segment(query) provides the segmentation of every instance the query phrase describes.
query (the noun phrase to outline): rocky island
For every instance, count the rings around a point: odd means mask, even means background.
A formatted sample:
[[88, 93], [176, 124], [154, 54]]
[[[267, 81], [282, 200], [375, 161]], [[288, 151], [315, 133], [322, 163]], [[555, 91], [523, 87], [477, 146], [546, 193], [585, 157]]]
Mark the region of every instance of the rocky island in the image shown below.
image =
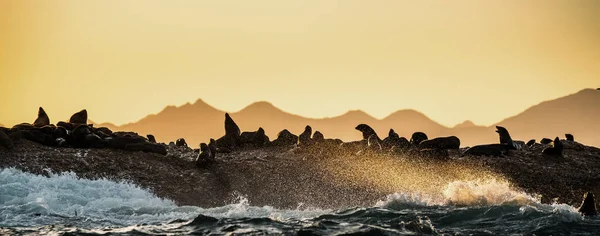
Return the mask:
[[[301, 205], [324, 208], [338, 208], [350, 206], [371, 206], [389, 194], [403, 191], [439, 195], [450, 182], [492, 179], [509, 183], [512, 188], [540, 198], [543, 203], [565, 203], [578, 207], [585, 192], [600, 193], [600, 149], [575, 142], [572, 135], [547, 144], [513, 141], [504, 127], [497, 127], [501, 143], [480, 145], [469, 148], [460, 148], [460, 141], [457, 137], [427, 138], [426, 134], [417, 132], [410, 140], [399, 136], [391, 129], [387, 138], [382, 139], [364, 123], [356, 127], [357, 132], [362, 132], [364, 139], [356, 142], [344, 142], [334, 139], [325, 139], [318, 130], [313, 133], [309, 125], [299, 137], [284, 129], [272, 142], [262, 128], [255, 132], [241, 132], [231, 117], [226, 113], [224, 137], [212, 141], [202, 150], [194, 149], [181, 140], [168, 144], [156, 143], [152, 135], [145, 137], [132, 132], [114, 132], [109, 129], [86, 124], [87, 110], [76, 113], [69, 122], [60, 122], [52, 125], [41, 107], [38, 118], [33, 124], [20, 124], [10, 128], [0, 128], [0, 168], [14, 168], [35, 174], [48, 175], [53, 173], [74, 172], [81, 178], [95, 179], [102, 178], [118, 181], [127, 181], [148, 189], [160, 197], [170, 199], [181, 205], [192, 205], [204, 207], [219, 206], [232, 201], [237, 197], [244, 196], [254, 205], [268, 205], [281, 208], [295, 208]], [[560, 153], [550, 153], [558, 148]]]

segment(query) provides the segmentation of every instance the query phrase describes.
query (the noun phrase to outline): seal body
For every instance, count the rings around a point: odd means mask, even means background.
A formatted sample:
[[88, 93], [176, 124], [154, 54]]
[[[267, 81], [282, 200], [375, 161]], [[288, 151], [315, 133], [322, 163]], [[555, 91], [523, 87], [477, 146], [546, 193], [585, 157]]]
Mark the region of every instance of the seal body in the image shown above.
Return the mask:
[[596, 209], [594, 194], [591, 192], [587, 192], [584, 196], [584, 198], [581, 205], [578, 210], [582, 216], [593, 216], [598, 214], [597, 207]]
[[428, 138], [426, 134], [422, 132], [416, 132], [412, 134], [410, 142], [412, 145], [417, 146], [422, 142], [426, 140], [428, 140]]
[[464, 155], [481, 156], [502, 156], [508, 153], [509, 149], [511, 149], [510, 145], [504, 144], [488, 144], [484, 145], [478, 145], [467, 149], [463, 154]]
[[574, 142], [575, 140], [574, 141], [574, 136], [571, 134], [565, 134], [566, 140]]
[[376, 133], [375, 130], [368, 125], [366, 124], [360, 124], [354, 128], [362, 133], [363, 137], [364, 140], [368, 140], [368, 139], [371, 135], [375, 135], [374, 137], [380, 142], [382, 141]]
[[304, 130], [298, 137], [298, 145], [301, 146], [305, 146], [313, 144], [313, 140], [311, 138], [312, 132], [312, 128], [308, 125], [307, 125]]
[[315, 131], [315, 132], [312, 137], [312, 140], [316, 143], [320, 143], [324, 141], [325, 139], [323, 134], [319, 131]]
[[87, 124], [88, 115], [86, 109], [84, 109], [72, 115], [69, 120], [69, 123], [78, 124]]
[[557, 136], [553, 142], [553, 143], [552, 147], [545, 148], [542, 152], [543, 155], [553, 156], [558, 157], [562, 157], [563, 155], [563, 151], [564, 147], [562, 143], [558, 137]]
[[541, 144], [546, 145], [552, 143], [552, 139], [547, 138], [543, 138], [540, 142]]
[[50, 125], [50, 120], [48, 116], [42, 107], [39, 107], [38, 113], [38, 117], [36, 119], [33, 124], [36, 127], [41, 127], [45, 126]]
[[428, 140], [424, 140], [419, 144], [419, 148], [426, 149], [459, 149], [460, 147], [460, 140], [458, 137], [454, 136], [451, 136], [447, 137], [440, 137]]

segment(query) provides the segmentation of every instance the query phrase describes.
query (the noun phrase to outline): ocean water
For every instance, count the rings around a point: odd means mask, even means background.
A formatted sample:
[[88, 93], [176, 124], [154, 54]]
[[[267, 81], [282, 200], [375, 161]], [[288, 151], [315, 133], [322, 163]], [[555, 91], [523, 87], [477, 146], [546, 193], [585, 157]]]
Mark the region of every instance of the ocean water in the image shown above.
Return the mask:
[[573, 207], [561, 204], [548, 205], [539, 203], [534, 197], [510, 189], [506, 183], [493, 180], [451, 182], [437, 195], [401, 192], [389, 195], [372, 206], [361, 208], [335, 209], [316, 209], [299, 204], [298, 209], [278, 209], [268, 206], [253, 206], [242, 195], [230, 204], [214, 208], [204, 208], [189, 206], [178, 206], [172, 201], [158, 198], [151, 193], [130, 183], [109, 181], [104, 179], [96, 180], [79, 179], [72, 173], [53, 175], [49, 178], [22, 172], [15, 169], [1, 169], [0, 174], [0, 234], [39, 235], [108, 235], [221, 234], [345, 235], [350, 234], [391, 235], [444, 235], [506, 235], [510, 234], [525, 235], [598, 235], [600, 231], [600, 218], [581, 217]]

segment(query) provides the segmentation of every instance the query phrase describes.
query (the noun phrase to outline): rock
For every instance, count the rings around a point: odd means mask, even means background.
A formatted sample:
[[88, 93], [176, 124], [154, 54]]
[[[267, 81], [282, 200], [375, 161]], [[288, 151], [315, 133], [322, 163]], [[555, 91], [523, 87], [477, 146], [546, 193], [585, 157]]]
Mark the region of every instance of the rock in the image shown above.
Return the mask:
[[138, 143], [129, 143], [125, 145], [124, 150], [133, 151], [140, 151], [154, 153], [165, 155], [167, 154], [167, 150], [165, 146], [159, 144], [147, 142], [140, 142]]
[[425, 148], [427, 149], [423, 149], [419, 150], [419, 154], [421, 157], [434, 159], [441, 160], [445, 160], [449, 159], [450, 156], [448, 151], [447, 149], [437, 148], [429, 149], [431, 148]]
[[11, 150], [14, 148], [14, 144], [12, 139], [6, 134], [4, 130], [0, 130], [0, 145], [1, 145], [10, 150]]
[[241, 134], [240, 130], [238, 126], [228, 113], [226, 113], [225, 116], [225, 134], [226, 136], [237, 137], [241, 135]]
[[429, 140], [425, 140], [421, 142], [418, 146], [422, 149], [459, 149], [460, 147], [460, 140], [458, 137], [454, 136], [451, 136], [447, 137], [440, 137]]

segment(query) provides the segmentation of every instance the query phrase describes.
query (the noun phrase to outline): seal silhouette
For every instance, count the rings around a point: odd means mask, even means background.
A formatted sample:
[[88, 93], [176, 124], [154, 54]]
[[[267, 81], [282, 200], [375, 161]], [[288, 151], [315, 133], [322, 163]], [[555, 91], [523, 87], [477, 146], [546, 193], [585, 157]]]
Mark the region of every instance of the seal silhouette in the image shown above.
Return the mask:
[[428, 138], [426, 134], [422, 132], [416, 132], [412, 134], [411, 139], [410, 141], [412, 145], [417, 146], [423, 141], [428, 140]]
[[563, 155], [563, 150], [564, 148], [562, 143], [558, 137], [556, 137], [553, 142], [552, 147], [545, 148], [542, 152], [542, 154], [550, 156], [562, 157]]
[[581, 205], [578, 210], [579, 213], [584, 216], [593, 216], [598, 214], [597, 207], [596, 209], [594, 194], [591, 192], [587, 192], [584, 196], [584, 198]]
[[69, 123], [78, 124], [87, 124], [88, 115], [86, 109], [84, 109], [72, 115], [69, 120]]
[[312, 133], [312, 129], [311, 126], [307, 125], [304, 130], [298, 137], [298, 145], [303, 146], [310, 145], [314, 142], [313, 141], [311, 138]]
[[375, 135], [375, 138], [380, 142], [382, 141], [376, 133], [375, 130], [368, 125], [366, 124], [360, 124], [354, 128], [362, 133], [363, 137], [364, 140], [368, 140], [368, 139], [371, 135]]
[[45, 126], [50, 125], [50, 120], [47, 114], [42, 107], [39, 107], [38, 113], [38, 117], [36, 119], [33, 124], [36, 127], [41, 127]]

